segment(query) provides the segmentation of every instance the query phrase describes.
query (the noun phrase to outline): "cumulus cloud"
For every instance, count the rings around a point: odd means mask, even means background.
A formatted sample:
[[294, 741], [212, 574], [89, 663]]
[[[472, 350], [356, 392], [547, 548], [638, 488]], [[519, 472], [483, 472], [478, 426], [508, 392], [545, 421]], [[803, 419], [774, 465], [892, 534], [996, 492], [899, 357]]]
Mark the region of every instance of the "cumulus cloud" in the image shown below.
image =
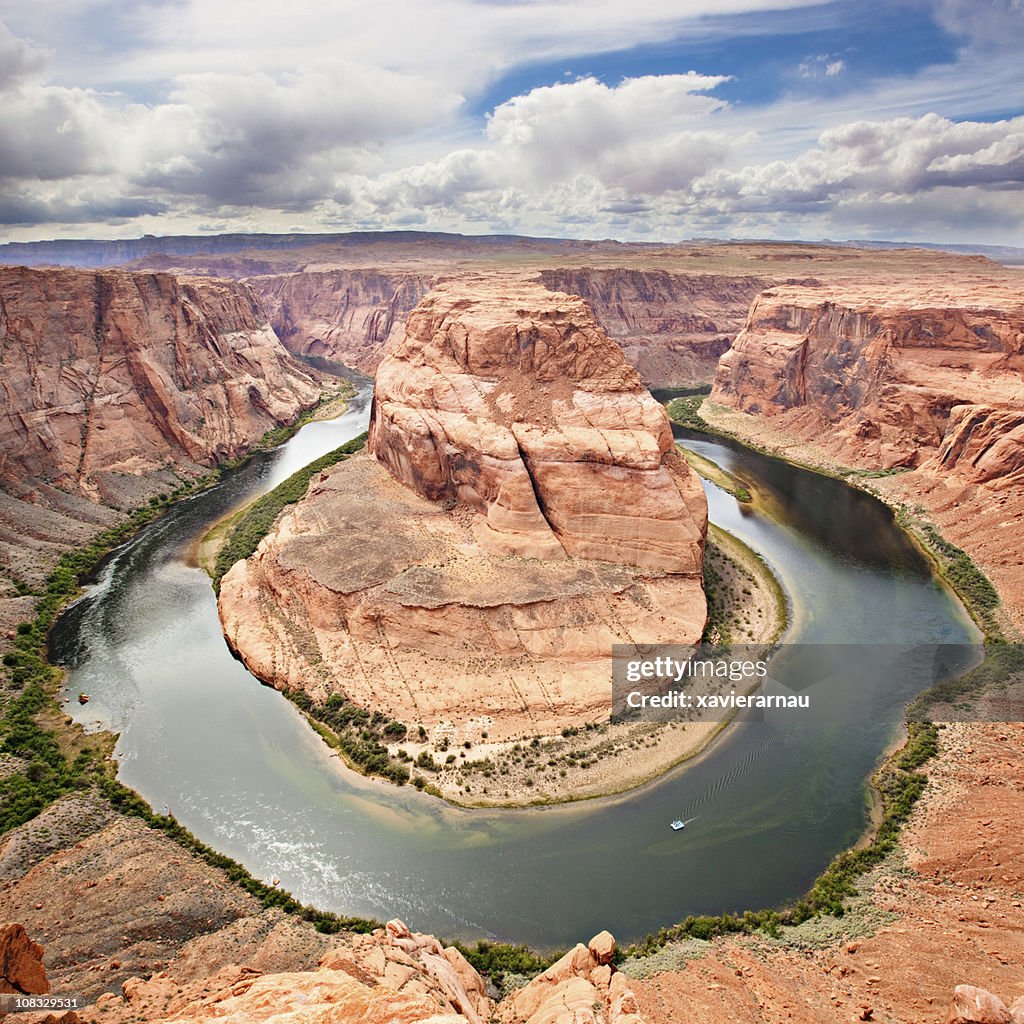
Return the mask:
[[511, 159], [510, 168], [515, 178], [523, 184], [542, 184], [563, 180], [575, 174], [585, 174], [605, 184], [645, 191], [662, 191], [685, 187], [695, 178], [720, 161], [730, 147], [726, 137], [695, 128], [725, 106], [724, 102], [704, 94], [728, 80], [725, 76], [704, 76], [692, 72], [681, 75], [646, 76], [625, 80], [611, 88], [593, 77], [536, 89], [500, 105], [488, 120], [486, 138]]
[[[598, 207], [610, 208], [617, 203], [636, 204], [635, 196], [684, 190], [728, 155], [734, 144], [725, 134], [707, 129], [705, 122], [725, 104], [705, 94], [727, 79], [723, 77], [692, 74], [638, 77], [609, 86], [592, 77], [535, 89], [499, 105], [487, 119], [483, 143], [476, 148], [454, 150], [440, 159], [387, 173], [357, 189], [371, 195], [379, 208], [452, 206], [466, 212], [475, 205], [477, 195], [487, 192], [496, 208], [506, 208], [514, 201], [540, 209], [568, 201], [564, 190], [570, 189], [576, 208], [581, 194]], [[557, 203], [548, 203], [558, 193]]]
[[277, 78], [262, 73], [229, 75], [211, 73], [183, 76], [170, 96], [170, 102], [153, 110], [147, 122], [139, 126], [138, 184], [206, 198], [217, 204], [239, 205], [268, 203], [300, 208], [329, 192], [337, 175], [357, 165], [373, 165], [375, 152], [386, 142], [444, 119], [461, 104], [461, 98], [419, 78], [337, 60]]
[[[677, 0], [637, 0], [638, 27], [614, 0], [591, 0], [578, 38], [571, 38], [580, 2], [487, 3], [453, 0], [384, 0], [372, 18], [335, 0], [311, 0], [270, 34], [271, 0], [245, 0], [250, 18], [232, 21], [235, 0], [216, 5], [151, 0], [115, 25], [140, 56], [118, 63], [128, 77], [114, 86], [79, 82], [48, 52], [0, 27], [0, 223], [11, 225], [135, 225], [140, 232], [220, 224], [232, 229], [332, 229], [419, 226], [440, 229], [660, 238], [704, 234], [838, 234], [841, 225], [862, 236], [927, 226], [933, 232], [996, 224], [1004, 234], [1024, 225], [1024, 117], [995, 120], [924, 113], [923, 96], [935, 94], [947, 115], [954, 101], [978, 104], [978, 88], [1003, 90], [1020, 79], [1017, 62], [989, 61], [977, 46], [957, 65], [846, 88], [854, 73], [841, 54], [813, 54], [783, 76], [815, 80], [767, 107], [730, 105], [721, 97], [729, 76], [692, 71], [603, 81], [592, 75], [524, 89], [476, 117], [464, 97], [518, 60], [625, 46], [683, 18]], [[1020, 12], [1019, 0], [978, 0], [979, 15], [967, 0], [938, 0], [948, 21], [988, 47]], [[147, 39], [162, 38], [144, 91], [129, 93], [131, 76], [144, 80]], [[93, 13], [96, 0], [56, 0], [71, 22]], [[395, 21], [394, 52], [381, 51], [381, 18]], [[729, 0], [733, 7], [749, 9], [769, 0]], [[702, 0], [686, 16], [720, 8]], [[865, 120], [863, 107], [881, 112]]]
[[922, 230], [944, 219], [947, 228], [1003, 222], [1004, 226], [1021, 226], [1024, 218], [1018, 195], [1010, 203], [998, 194], [1024, 189], [1024, 117], [994, 122], [952, 122], [933, 113], [917, 119], [897, 118], [882, 122], [860, 121], [842, 125], [822, 134], [819, 146], [790, 160], [711, 173], [695, 185], [694, 198], [723, 216], [756, 215], [812, 218], [821, 223], [857, 223], [864, 231], [892, 230], [917, 218]]
[[16, 36], [0, 21], [0, 94], [21, 82], [41, 75], [47, 64], [47, 55], [42, 49], [32, 46]]

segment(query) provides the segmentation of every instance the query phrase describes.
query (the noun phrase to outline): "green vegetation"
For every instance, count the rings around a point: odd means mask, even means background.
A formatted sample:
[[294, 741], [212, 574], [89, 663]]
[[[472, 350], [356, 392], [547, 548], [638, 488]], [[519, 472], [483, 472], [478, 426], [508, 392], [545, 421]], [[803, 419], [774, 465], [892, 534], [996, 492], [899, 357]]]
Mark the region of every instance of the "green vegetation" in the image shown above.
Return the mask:
[[864, 848], [848, 850], [838, 855], [818, 878], [805, 896], [790, 907], [782, 910], [768, 909], [716, 916], [689, 916], [677, 925], [661, 929], [627, 950], [627, 955], [634, 957], [646, 956], [668, 943], [682, 939], [709, 939], [732, 933], [763, 934], [778, 938], [782, 926], [798, 925], [815, 917], [826, 915], [842, 916], [845, 911], [845, 900], [856, 895], [855, 881], [884, 860], [896, 847], [899, 832], [925, 788], [927, 776], [918, 770], [938, 751], [938, 728], [931, 723], [911, 723], [908, 728], [908, 740], [903, 749], [887, 761], [874, 776], [874, 784], [881, 796], [883, 805], [882, 819], [871, 843]]
[[940, 573], [947, 580], [970, 610], [989, 641], [1002, 640], [1002, 632], [996, 621], [994, 613], [1000, 602], [996, 589], [967, 553], [944, 538], [932, 524], [924, 524], [922, 529], [929, 547], [937, 555], [940, 562]]
[[54, 735], [39, 725], [35, 718], [47, 705], [48, 699], [43, 687], [33, 680], [7, 708], [2, 721], [2, 752], [23, 759], [25, 768], [0, 780], [0, 833], [4, 833], [35, 817], [51, 802], [74, 790], [88, 788], [96, 778], [102, 762], [93, 751], [83, 749], [73, 761], [64, 756]]
[[524, 945], [515, 945], [504, 943], [494, 943], [484, 940], [479, 941], [472, 948], [455, 939], [450, 944], [460, 951], [467, 960], [477, 971], [490, 977], [493, 983], [500, 988], [506, 974], [521, 975], [531, 977], [551, 966], [563, 953], [557, 952], [547, 955], [537, 954]]
[[286, 506], [293, 504], [304, 496], [312, 478], [323, 470], [343, 460], [363, 448], [367, 436], [365, 432], [353, 440], [326, 454], [295, 473], [269, 492], [252, 503], [240, 518], [231, 535], [218, 554], [213, 579], [215, 589], [219, 591], [221, 579], [235, 562], [250, 556]]
[[895, 509], [895, 523], [914, 537], [930, 556], [940, 577], [948, 583], [957, 594], [984, 635], [985, 644], [1005, 643], [1005, 638], [996, 617], [996, 612], [1001, 602], [999, 595], [992, 583], [966, 552], [943, 537], [936, 527], [923, 518], [924, 511], [919, 505], [914, 512], [905, 506]]
[[1011, 680], [1018, 682], [1024, 675], [1024, 646], [999, 642], [986, 644], [982, 663], [969, 671], [941, 681], [929, 690], [923, 693], [908, 707], [907, 717], [910, 722], [928, 718], [938, 705], [953, 705], [984, 720], [979, 708], [971, 706], [970, 700], [1006, 691]]
[[371, 712], [348, 701], [341, 694], [333, 694], [325, 703], [316, 703], [305, 691], [283, 690], [284, 695], [307, 715], [327, 729], [317, 729], [327, 742], [339, 750], [353, 767], [363, 774], [379, 776], [401, 786], [410, 781], [410, 770], [403, 765], [393, 762], [382, 740], [398, 740], [405, 737], [408, 730], [402, 723], [390, 720], [379, 711]]
[[247, 462], [258, 452], [270, 450], [279, 446], [291, 438], [304, 426], [313, 420], [330, 418], [339, 413], [333, 409], [339, 405], [342, 410], [348, 399], [354, 395], [356, 389], [346, 381], [342, 386], [332, 391], [322, 394], [318, 404], [304, 411], [290, 424], [272, 428], [266, 431], [259, 441], [255, 444], [242, 456], [221, 463], [220, 469], [225, 471], [237, 468]]
[[709, 424], [700, 416], [699, 410], [707, 395], [703, 393], [676, 398], [669, 402], [667, 406], [667, 414], [671, 420], [690, 429], [707, 432], [711, 431]]

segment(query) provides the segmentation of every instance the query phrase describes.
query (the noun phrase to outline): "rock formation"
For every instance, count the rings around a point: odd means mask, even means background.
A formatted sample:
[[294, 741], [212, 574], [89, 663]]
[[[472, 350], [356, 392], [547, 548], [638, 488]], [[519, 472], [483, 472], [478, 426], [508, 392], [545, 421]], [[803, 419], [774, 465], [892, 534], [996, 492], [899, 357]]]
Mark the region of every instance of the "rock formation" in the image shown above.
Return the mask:
[[754, 303], [745, 326], [719, 364], [712, 399], [749, 412], [777, 418], [779, 425], [800, 435], [819, 439], [829, 452], [850, 465], [887, 468], [919, 465], [938, 454], [943, 469], [972, 480], [1002, 478], [1020, 471], [1022, 459], [1018, 413], [1024, 394], [1024, 297], [1001, 282], [991, 284], [968, 278], [958, 286], [943, 276], [898, 282], [875, 280], [812, 286], [778, 286], [762, 293]]
[[299, 355], [321, 356], [372, 376], [383, 355], [385, 346], [391, 337], [401, 337], [407, 316], [430, 287], [432, 275], [388, 270], [338, 269], [251, 278], [249, 282], [260, 296], [276, 333], [288, 350]]
[[[718, 359], [741, 328], [753, 297], [770, 283], [768, 278], [745, 275], [682, 274], [628, 267], [543, 269], [537, 278], [551, 291], [581, 296], [591, 308], [599, 325], [621, 344], [627, 358], [649, 386], [670, 386], [712, 379]], [[249, 282], [261, 297], [275, 331], [289, 350], [300, 355], [323, 356], [368, 374], [375, 372], [390, 338], [401, 339], [409, 313], [430, 288], [437, 274], [384, 267], [377, 269], [312, 269], [294, 274], [251, 277]]]
[[1024, 1019], [1024, 997], [1019, 997], [1010, 1008], [1001, 999], [985, 989], [969, 985], [957, 985], [945, 1024], [1020, 1024]]
[[43, 962], [44, 948], [31, 940], [22, 924], [5, 924], [0, 927], [0, 993], [43, 994], [50, 992], [50, 986]]
[[219, 609], [228, 639], [254, 673], [277, 686], [301, 688], [322, 699], [334, 691], [414, 725], [446, 726], [486, 716], [492, 739], [557, 730], [608, 714], [611, 644], [697, 641], [706, 617], [701, 575], [706, 508], [702, 487], [674, 450], [667, 419], [581, 300], [522, 281], [489, 277], [451, 280], [437, 287], [411, 314], [404, 340], [392, 345], [378, 372], [368, 454], [349, 460], [314, 481], [306, 498], [282, 516], [251, 559], [234, 567], [222, 580]]
[[123, 999], [111, 994], [100, 997], [95, 1007], [100, 1019], [116, 1024], [127, 1019], [171, 1023], [214, 1020], [243, 1024], [286, 1019], [291, 1022], [358, 1021], [368, 1024], [484, 1024], [496, 1020], [504, 1024], [643, 1024], [632, 989], [609, 961], [616, 945], [608, 932], [594, 938], [588, 947], [581, 944], [523, 988], [499, 1003], [488, 996], [484, 981], [456, 948], [443, 946], [433, 937], [412, 932], [396, 919], [372, 934], [340, 937], [315, 970], [265, 973], [249, 967], [226, 967], [190, 985], [164, 971], [146, 980], [136, 977], [125, 982]]
[[775, 287], [759, 295], [733, 348], [722, 356], [710, 401], [754, 414], [756, 419], [729, 424], [747, 436], [812, 462], [897, 473], [871, 482], [888, 500], [924, 508], [947, 538], [970, 552], [992, 579], [1000, 593], [1011, 632], [1024, 632], [1024, 570], [1013, 525], [1024, 522], [1024, 302], [1020, 276], [987, 263], [894, 279], [869, 277], [812, 285]]
[[244, 451], [272, 427], [289, 422], [317, 400], [320, 389], [311, 376], [289, 360], [262, 313], [256, 296], [246, 285], [205, 279], [180, 279], [158, 273], [0, 268], [0, 522], [6, 528], [0, 544], [0, 559], [18, 575], [31, 578], [52, 556], [50, 542], [83, 540], [112, 517], [101, 507], [126, 508]]
[[720, 357], [742, 327], [754, 296], [772, 282], [764, 276], [686, 273], [627, 267], [599, 268], [581, 267], [543, 270], [539, 279], [551, 290], [580, 296], [589, 304], [599, 324], [621, 345], [627, 359], [650, 387], [669, 387], [712, 380]]
[[404, 341], [392, 348], [378, 371], [368, 447], [399, 481], [429, 500], [467, 503], [484, 516], [477, 535], [489, 550], [541, 558], [577, 557], [691, 574], [699, 572], [707, 506], [701, 487], [676, 450], [664, 411], [650, 396], [616, 344], [599, 328], [582, 300], [518, 283], [487, 285], [482, 278], [471, 291], [460, 281], [439, 285], [409, 320]]
[[497, 1019], [503, 1024], [569, 1024], [644, 1024], [638, 1010], [636, 996], [625, 976], [618, 972], [612, 963], [616, 950], [615, 939], [605, 930], [593, 938], [587, 946], [578, 944], [553, 965], [522, 988], [511, 994], [498, 1008]]

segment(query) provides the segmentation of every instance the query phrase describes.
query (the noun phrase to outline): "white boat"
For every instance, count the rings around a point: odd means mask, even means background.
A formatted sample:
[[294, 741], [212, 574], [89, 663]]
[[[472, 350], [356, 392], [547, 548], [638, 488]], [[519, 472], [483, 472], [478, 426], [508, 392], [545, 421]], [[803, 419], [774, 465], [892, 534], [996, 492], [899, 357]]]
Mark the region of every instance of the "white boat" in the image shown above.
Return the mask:
[[670, 823], [670, 826], [673, 830], [677, 831], [681, 830], [685, 828], [685, 822], [680, 819], [676, 819]]

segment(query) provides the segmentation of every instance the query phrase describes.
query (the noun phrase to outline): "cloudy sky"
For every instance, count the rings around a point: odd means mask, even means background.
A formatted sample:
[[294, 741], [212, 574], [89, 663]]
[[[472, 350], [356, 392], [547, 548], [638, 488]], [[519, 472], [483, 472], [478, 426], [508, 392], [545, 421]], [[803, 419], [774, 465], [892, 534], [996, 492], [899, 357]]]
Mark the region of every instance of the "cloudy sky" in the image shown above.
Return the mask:
[[817, 3], [806, 0], [375, 0], [0, 0], [0, 240], [255, 230], [331, 231], [404, 228], [660, 240], [694, 237], [884, 238], [1024, 244], [1024, 0], [888, 0]]

